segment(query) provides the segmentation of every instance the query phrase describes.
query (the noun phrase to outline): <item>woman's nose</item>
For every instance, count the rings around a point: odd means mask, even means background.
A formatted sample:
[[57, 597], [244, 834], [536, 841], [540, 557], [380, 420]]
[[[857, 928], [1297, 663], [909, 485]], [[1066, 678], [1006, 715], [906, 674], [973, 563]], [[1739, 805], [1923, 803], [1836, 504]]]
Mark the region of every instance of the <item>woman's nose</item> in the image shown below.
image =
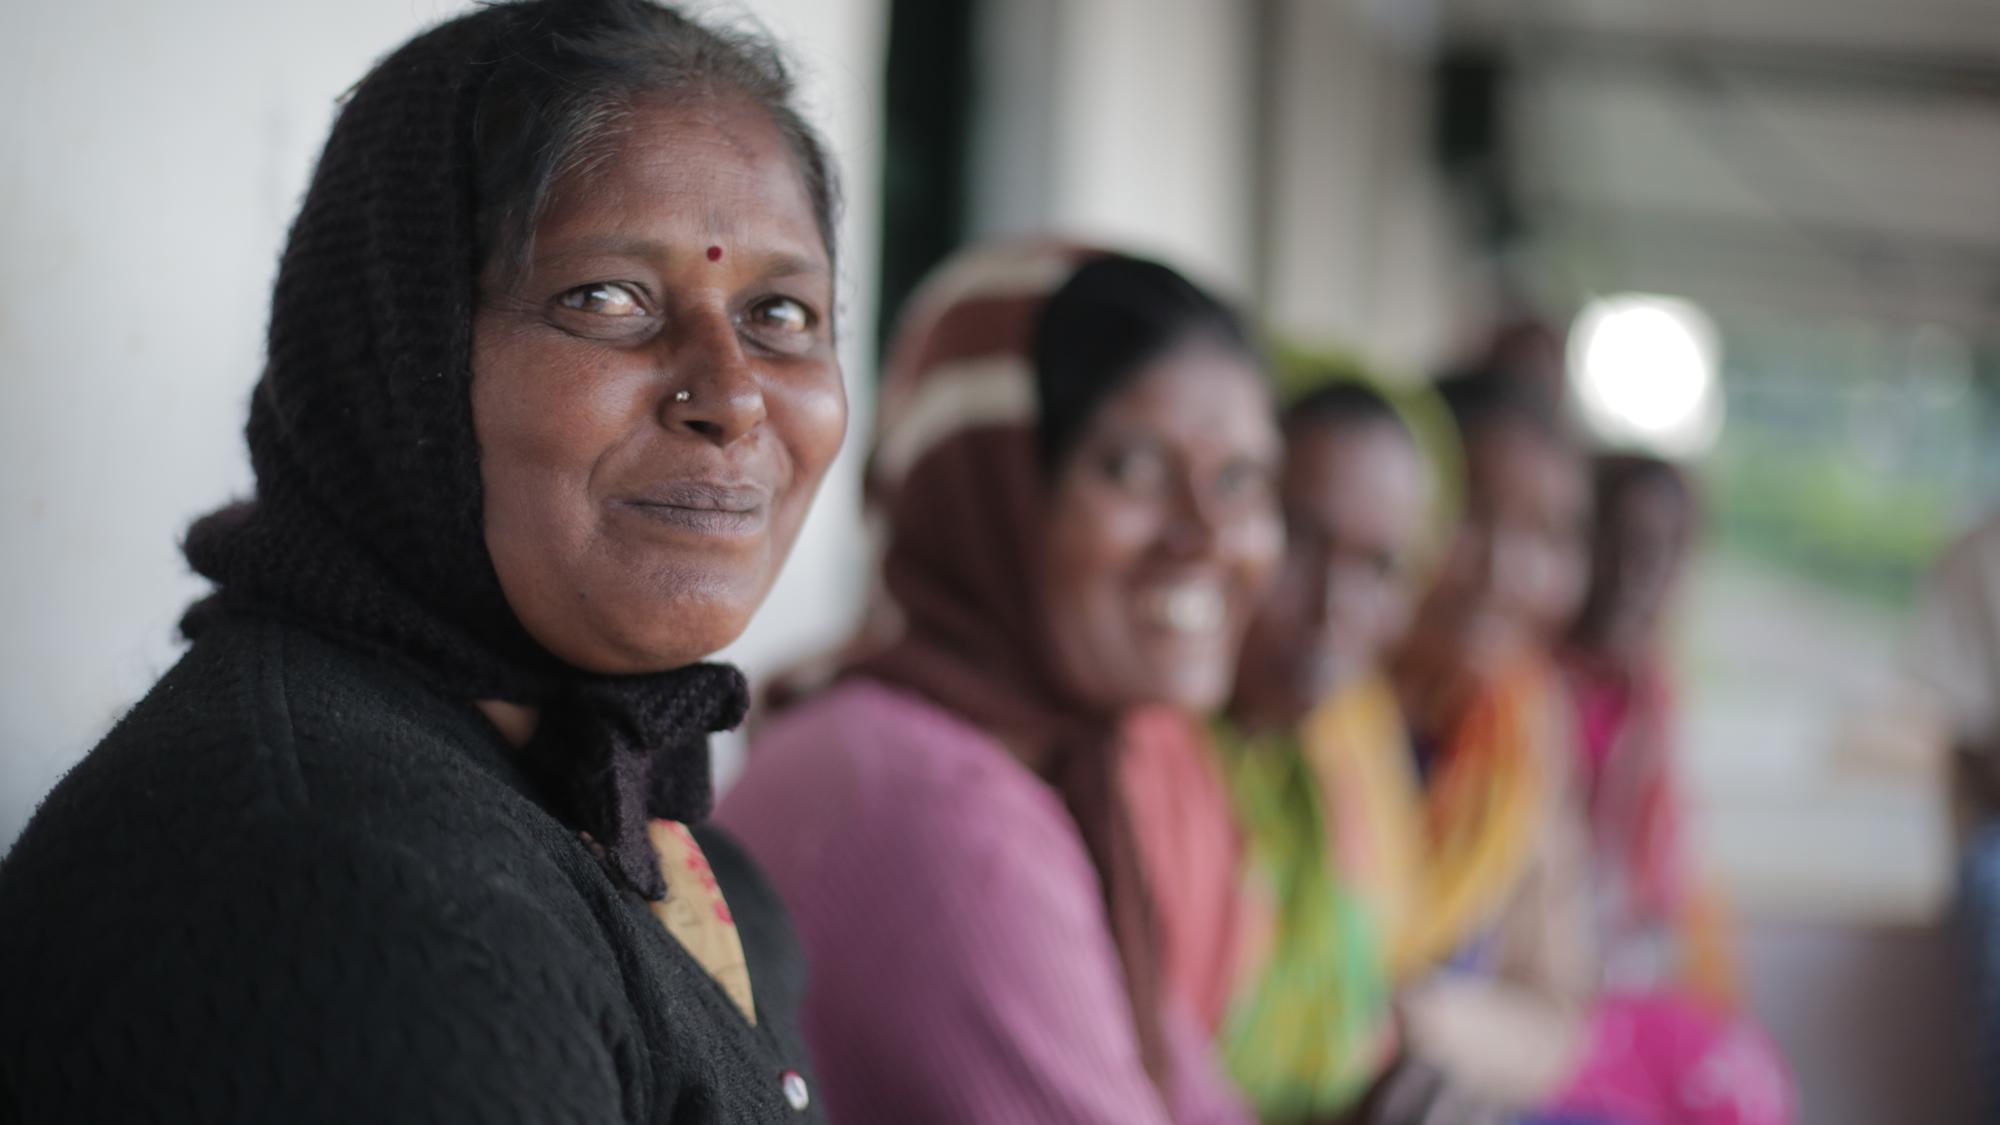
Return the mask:
[[1462, 529], [1453, 544], [1452, 567], [1460, 575], [1469, 593], [1481, 596], [1490, 596], [1500, 583], [1502, 566], [1500, 556], [1503, 551], [1495, 544], [1493, 533]]
[[1518, 535], [1502, 535], [1497, 537], [1491, 549], [1489, 589], [1515, 604], [1530, 600], [1542, 576], [1539, 554], [1529, 537]]
[[1165, 539], [1171, 552], [1179, 558], [1202, 558], [1216, 553], [1221, 528], [1226, 516], [1215, 499], [1204, 496], [1201, 490], [1191, 481], [1179, 480], [1173, 492], [1168, 513]]
[[753, 431], [768, 415], [758, 371], [745, 353], [732, 317], [725, 308], [703, 308], [686, 316], [676, 330], [663, 334], [667, 351], [663, 364], [667, 374], [662, 387], [661, 424], [671, 429], [683, 429], [719, 446], [729, 445]]

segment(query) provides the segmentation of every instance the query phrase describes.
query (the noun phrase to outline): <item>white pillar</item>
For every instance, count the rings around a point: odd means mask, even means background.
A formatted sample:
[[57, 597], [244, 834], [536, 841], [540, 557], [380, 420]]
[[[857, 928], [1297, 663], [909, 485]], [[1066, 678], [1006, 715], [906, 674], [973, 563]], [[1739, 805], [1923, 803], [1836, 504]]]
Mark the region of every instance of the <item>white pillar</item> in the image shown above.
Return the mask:
[[1251, 228], [1253, 121], [1249, 5], [1227, 0], [997, 0], [986, 5], [979, 30], [971, 233], [975, 236], [1053, 230], [1156, 255], [1242, 297], [1252, 282]]
[[1301, 341], [1347, 348], [1372, 362], [1416, 372], [1432, 365], [1450, 342], [1466, 267], [1428, 148], [1431, 139], [1428, 64], [1422, 45], [1400, 41], [1358, 5], [1320, 0], [1287, 0], [1279, 4], [1277, 98], [1269, 221], [1276, 233], [1266, 286], [1268, 319], [1279, 332]]

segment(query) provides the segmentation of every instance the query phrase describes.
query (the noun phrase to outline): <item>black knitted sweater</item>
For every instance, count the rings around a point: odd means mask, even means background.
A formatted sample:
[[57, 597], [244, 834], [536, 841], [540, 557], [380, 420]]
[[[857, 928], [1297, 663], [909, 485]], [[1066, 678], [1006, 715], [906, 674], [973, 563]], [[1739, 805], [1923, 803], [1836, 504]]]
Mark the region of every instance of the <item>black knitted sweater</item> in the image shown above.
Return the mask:
[[817, 1108], [794, 1112], [781, 1085], [786, 1070], [807, 1071], [792, 1015], [803, 990], [799, 954], [775, 896], [731, 841], [696, 829], [731, 906], [748, 959], [759, 1018], [754, 1028], [649, 911], [543, 803], [511, 751], [471, 705], [436, 694], [394, 665], [291, 624], [241, 619], [213, 627], [98, 748], [55, 789], [0, 868], [0, 1121], [67, 1123], [763, 1123], [817, 1120]]

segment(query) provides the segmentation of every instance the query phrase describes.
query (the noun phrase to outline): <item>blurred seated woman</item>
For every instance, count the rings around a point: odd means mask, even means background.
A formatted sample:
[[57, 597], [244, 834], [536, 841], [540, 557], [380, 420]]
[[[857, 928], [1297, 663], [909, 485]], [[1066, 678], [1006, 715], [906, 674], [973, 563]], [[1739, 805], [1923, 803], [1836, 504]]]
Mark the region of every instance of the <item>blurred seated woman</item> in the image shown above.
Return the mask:
[[783, 910], [745, 856], [699, 822], [710, 801], [707, 734], [738, 721], [748, 693], [735, 670], [696, 662], [735, 639], [768, 591], [844, 434], [846, 400], [835, 355], [832, 173], [772, 49], [639, 0], [566, 0], [483, 6], [420, 36], [383, 60], [345, 99], [282, 259], [248, 432], [256, 496], [194, 525], [186, 554], [216, 589], [183, 623], [193, 648], [51, 794], [0, 869], [0, 1119], [27, 1122], [784, 1122], [815, 1119], [795, 1017], [801, 971]]
[[1465, 512], [1397, 661], [1397, 682], [1417, 745], [1425, 852], [1422, 884], [1403, 932], [1410, 979], [1400, 997], [1409, 1056], [1431, 1068], [1454, 1098], [1518, 1113], [1545, 1111], [1555, 1120], [1631, 1125], [1738, 1125], [1789, 1121], [1791, 1096], [1780, 1064], [1763, 1039], [1674, 994], [1605, 994], [1595, 942], [1588, 855], [1568, 709], [1550, 653], [1583, 594], [1589, 497], [1584, 460], [1543, 404], [1500, 379], [1474, 376], [1442, 387], [1463, 438], [1467, 475]]
[[[1416, 865], [1408, 737], [1382, 662], [1408, 620], [1433, 509], [1432, 471], [1397, 406], [1362, 382], [1346, 380], [1313, 390], [1288, 408], [1282, 421], [1287, 453], [1280, 492], [1287, 533], [1285, 560], [1248, 633], [1226, 718], [1213, 725], [1215, 754], [1242, 842], [1234, 907], [1220, 910], [1176, 893], [1172, 870], [1155, 869], [1168, 950], [1186, 949], [1193, 934], [1234, 912], [1235, 948], [1206, 974], [1182, 968], [1181, 983], [1210, 1018], [1231, 1075], [1265, 1122], [1329, 1122], [1351, 1111], [1395, 1053], [1392, 946]], [[1184, 815], [1144, 823], [1149, 856], [1168, 855], [1169, 841], [1199, 835], [1200, 826]]]
[[1238, 320], [1213, 298], [1159, 264], [1048, 244], [980, 248], [942, 269], [912, 300], [891, 353], [869, 483], [888, 536], [881, 574], [889, 616], [855, 648], [835, 685], [777, 715], [756, 737], [746, 772], [720, 813], [766, 867], [797, 920], [811, 971], [803, 1016], [835, 1122], [1143, 1124], [1245, 1121], [1192, 1018], [1166, 998], [1132, 826], [1115, 780], [1121, 757], [1188, 729], [1171, 711], [1208, 712], [1227, 695], [1243, 630], [1281, 549], [1272, 491], [1280, 447], [1266, 378]]
[[1575, 719], [1577, 771], [1591, 841], [1594, 895], [1607, 987], [1637, 989], [1684, 982], [1722, 999], [1731, 991], [1716, 902], [1689, 871], [1674, 760], [1674, 705], [1663, 650], [1666, 613], [1695, 534], [1694, 493], [1680, 469], [1654, 457], [1612, 453], [1594, 459], [1595, 498], [1589, 590], [1562, 652], [1562, 665]]

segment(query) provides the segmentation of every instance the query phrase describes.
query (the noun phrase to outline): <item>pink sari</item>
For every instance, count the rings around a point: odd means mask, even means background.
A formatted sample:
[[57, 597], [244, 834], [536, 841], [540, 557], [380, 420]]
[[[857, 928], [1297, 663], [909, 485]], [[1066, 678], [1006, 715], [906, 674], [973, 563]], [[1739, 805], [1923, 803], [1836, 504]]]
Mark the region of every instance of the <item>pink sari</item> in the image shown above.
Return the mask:
[[1607, 995], [1594, 1004], [1584, 1057], [1569, 1086], [1550, 1109], [1564, 1117], [1622, 1125], [1789, 1125], [1796, 1115], [1791, 1081], [1775, 1047], [1753, 1026], [1717, 1012], [1684, 995], [1666, 992]]
[[[1670, 758], [1672, 709], [1665, 677], [1656, 663], [1625, 674], [1580, 660], [1570, 660], [1565, 678], [1575, 707], [1577, 766], [1592, 841], [1595, 894], [1609, 990], [1594, 1002], [1580, 1064], [1553, 1108], [1566, 1115], [1627, 1125], [1786, 1125], [1796, 1114], [1791, 1080], [1776, 1048], [1756, 1027], [1727, 1010], [1734, 986], [1718, 911], [1687, 872], [1679, 795]], [[1634, 959], [1653, 964], [1632, 968]]]
[[[1455, 914], [1439, 909], [1458, 899], [1435, 896], [1418, 910], [1419, 920], [1458, 919], [1444, 928], [1451, 941], [1429, 940], [1403, 1001], [1413, 1048], [1481, 1101], [1533, 1110], [1530, 1120], [1601, 1125], [1790, 1125], [1794, 1116], [1790, 1078], [1768, 1039], [1673, 975], [1619, 979], [1606, 972], [1605, 948], [1651, 927], [1648, 920], [1680, 909], [1667, 843], [1625, 819], [1633, 808], [1668, 797], [1662, 758], [1610, 758], [1593, 788], [1576, 741], [1581, 732], [1559, 704], [1568, 702], [1554, 678], [1531, 667], [1494, 683], [1458, 725], [1445, 763], [1459, 772], [1459, 798], [1454, 802], [1450, 774], [1430, 779], [1426, 796], [1434, 832], [1426, 848], [1435, 886], [1483, 888], [1483, 910]], [[1606, 796], [1606, 773], [1633, 766], [1615, 813], [1589, 798]], [[1454, 853], [1467, 871], [1484, 870], [1482, 880], [1449, 879]], [[1511, 849], [1495, 847], [1511, 837], [1475, 826], [1513, 824]], [[1635, 884], [1607, 897], [1599, 879]]]
[[1608, 669], [1580, 659], [1566, 661], [1566, 682], [1575, 707], [1579, 773], [1602, 882], [1617, 886], [1617, 917], [1607, 919], [1613, 927], [1669, 924], [1683, 908], [1686, 893], [1680, 811], [1670, 755], [1672, 703], [1665, 677], [1654, 663], [1635, 673]]

